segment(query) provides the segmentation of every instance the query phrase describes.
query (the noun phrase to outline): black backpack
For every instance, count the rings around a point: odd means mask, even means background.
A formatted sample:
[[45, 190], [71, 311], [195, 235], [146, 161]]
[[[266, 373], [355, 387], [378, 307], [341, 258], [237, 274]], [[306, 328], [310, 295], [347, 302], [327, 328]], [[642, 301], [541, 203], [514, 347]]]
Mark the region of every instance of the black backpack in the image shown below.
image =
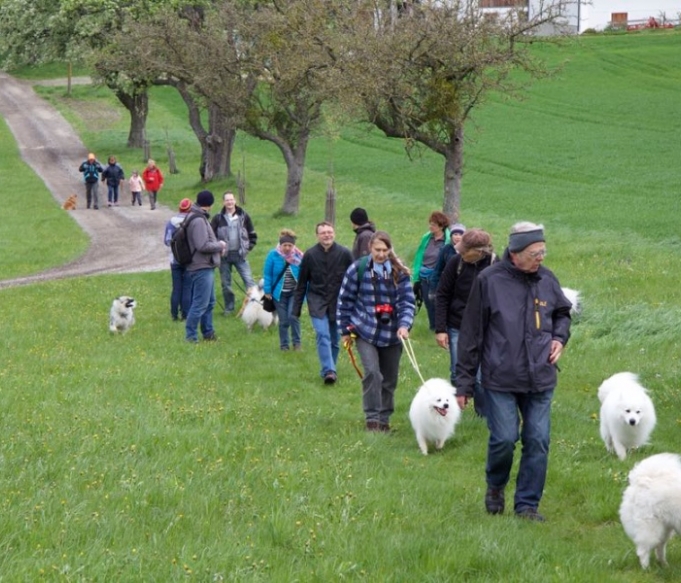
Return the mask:
[[179, 265], [186, 266], [192, 262], [194, 253], [191, 249], [189, 242], [187, 229], [190, 223], [196, 218], [202, 216], [197, 213], [192, 213], [179, 225], [173, 234], [170, 242], [170, 246], [174, 259]]

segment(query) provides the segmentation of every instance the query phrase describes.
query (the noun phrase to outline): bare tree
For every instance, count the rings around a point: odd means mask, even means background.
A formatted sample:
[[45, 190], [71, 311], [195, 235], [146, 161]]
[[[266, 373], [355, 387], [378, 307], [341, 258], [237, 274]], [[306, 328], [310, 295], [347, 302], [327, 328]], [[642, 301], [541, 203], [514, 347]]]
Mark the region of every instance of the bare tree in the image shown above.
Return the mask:
[[[347, 80], [359, 89], [355, 94], [365, 110], [368, 120], [390, 137], [403, 139], [408, 150], [420, 144], [444, 156], [444, 183], [443, 211], [453, 218], [458, 217], [461, 201], [461, 183], [464, 165], [464, 132], [466, 123], [491, 93], [518, 99], [531, 80], [549, 74], [549, 69], [537, 58], [530, 45], [539, 29], [560, 25], [571, 2], [560, 0], [541, 2], [541, 9], [529, 15], [525, 9], [510, 7], [499, 13], [484, 13], [478, 0], [411, 3], [408, 10], [396, 18], [395, 11], [384, 10], [373, 2], [359, 1], [360, 9], [354, 15], [365, 13], [364, 17], [354, 19], [346, 28], [350, 32], [343, 57]], [[366, 18], [368, 11], [374, 17]]]

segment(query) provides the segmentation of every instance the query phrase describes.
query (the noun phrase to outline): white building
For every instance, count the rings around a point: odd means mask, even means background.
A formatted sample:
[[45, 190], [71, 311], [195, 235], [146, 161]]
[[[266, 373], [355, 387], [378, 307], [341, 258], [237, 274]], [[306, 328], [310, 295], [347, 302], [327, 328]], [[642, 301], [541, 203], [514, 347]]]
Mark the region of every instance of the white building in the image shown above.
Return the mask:
[[[580, 33], [587, 29], [603, 30], [611, 21], [614, 13], [626, 13], [628, 21], [643, 21], [653, 17], [661, 23], [663, 16], [678, 23], [681, 11], [681, 0], [574, 0], [565, 11], [565, 24], [569, 30]], [[488, 13], [497, 12], [502, 13], [514, 8], [526, 9], [530, 18], [536, 15], [541, 9], [542, 4], [546, 4], [551, 0], [479, 0], [482, 11]]]

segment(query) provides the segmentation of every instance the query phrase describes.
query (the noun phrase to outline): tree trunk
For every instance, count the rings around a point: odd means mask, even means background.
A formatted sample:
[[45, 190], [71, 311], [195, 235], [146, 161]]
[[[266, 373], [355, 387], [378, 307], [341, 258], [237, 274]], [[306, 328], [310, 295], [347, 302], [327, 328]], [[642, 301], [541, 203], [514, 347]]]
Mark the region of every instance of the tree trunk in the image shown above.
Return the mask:
[[148, 115], [148, 95], [146, 87], [142, 89], [135, 89], [132, 94], [125, 92], [115, 87], [110, 86], [118, 99], [129, 112], [131, 120], [127, 146], [133, 148], [142, 148], [144, 144], [146, 120]]
[[236, 131], [226, 115], [215, 105], [211, 105], [208, 109], [208, 131], [204, 128], [201, 116], [201, 110], [199, 104], [185, 83], [181, 81], [169, 80], [164, 83], [174, 86], [180, 94], [188, 109], [189, 123], [201, 146], [201, 162], [199, 170], [201, 176], [201, 180], [205, 183], [209, 182], [216, 178], [223, 178], [231, 176], [231, 157], [236, 135]]
[[283, 154], [287, 168], [287, 182], [283, 205], [280, 210], [280, 213], [286, 215], [294, 215], [298, 213], [300, 202], [300, 191], [302, 183], [306, 153], [306, 149], [309, 138], [309, 134], [304, 132], [299, 138], [298, 144], [294, 150], [287, 144], [280, 141], [276, 142]]
[[198, 136], [201, 144], [201, 177], [203, 182], [209, 182], [216, 178], [230, 177], [232, 173], [231, 168], [231, 157], [236, 135], [236, 131], [230, 124], [227, 118], [215, 105], [209, 107], [208, 126], [208, 133], [204, 132], [202, 136]]
[[444, 174], [444, 189], [443, 212], [453, 221], [458, 221], [460, 214], [461, 190], [461, 184], [463, 165], [463, 142], [464, 132], [463, 127], [459, 127], [453, 134], [451, 139], [444, 152], [445, 161]]

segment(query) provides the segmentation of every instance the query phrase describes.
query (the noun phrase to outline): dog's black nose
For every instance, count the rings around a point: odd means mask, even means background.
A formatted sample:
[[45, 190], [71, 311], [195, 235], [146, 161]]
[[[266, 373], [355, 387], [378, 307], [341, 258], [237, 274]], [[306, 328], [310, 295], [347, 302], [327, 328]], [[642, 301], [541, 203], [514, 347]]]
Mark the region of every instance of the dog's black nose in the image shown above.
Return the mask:
[[450, 406], [449, 405], [448, 403], [444, 403], [443, 407], [446, 409]]
[[636, 425], [636, 421], [635, 419], [631, 419], [630, 418], [629, 423], [631, 426], [635, 426]]

